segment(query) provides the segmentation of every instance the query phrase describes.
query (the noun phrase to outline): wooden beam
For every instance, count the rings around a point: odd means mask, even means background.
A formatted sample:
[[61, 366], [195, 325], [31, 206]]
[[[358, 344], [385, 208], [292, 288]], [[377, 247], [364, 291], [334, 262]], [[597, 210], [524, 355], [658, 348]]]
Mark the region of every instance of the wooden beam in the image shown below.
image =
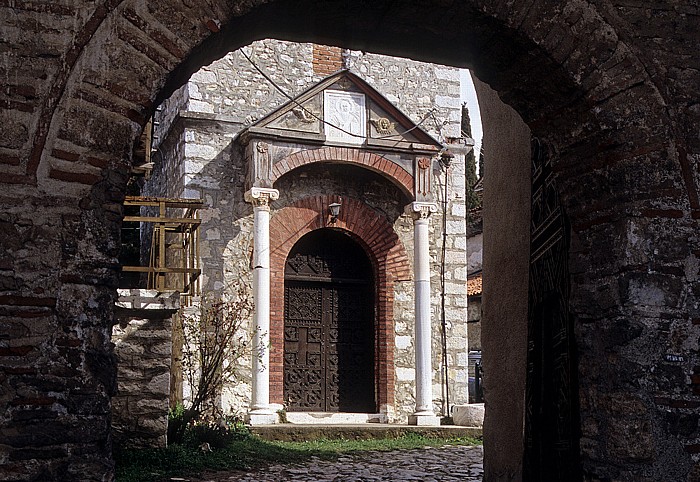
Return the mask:
[[201, 274], [201, 270], [198, 268], [166, 268], [134, 266], [122, 266], [122, 271], [129, 272], [159, 273], [188, 273], [197, 275]]
[[196, 225], [201, 224], [201, 219], [181, 218], [155, 217], [145, 216], [125, 216], [122, 221], [129, 222], [144, 222], [175, 224], [187, 224]]
[[124, 205], [129, 206], [148, 206], [159, 207], [161, 203], [165, 203], [166, 207], [173, 208], [190, 208], [197, 209], [203, 207], [204, 203], [203, 199], [172, 198], [149, 197], [137, 196], [126, 196], [125, 198]]

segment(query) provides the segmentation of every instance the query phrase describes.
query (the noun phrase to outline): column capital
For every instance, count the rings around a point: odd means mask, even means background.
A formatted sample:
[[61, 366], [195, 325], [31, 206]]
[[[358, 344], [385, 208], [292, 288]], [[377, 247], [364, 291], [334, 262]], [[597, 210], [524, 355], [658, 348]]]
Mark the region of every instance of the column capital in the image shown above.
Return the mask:
[[420, 202], [416, 201], [409, 204], [405, 207], [405, 212], [411, 216], [412, 216], [414, 220], [425, 219], [429, 218], [432, 213], [436, 213], [438, 210], [438, 206], [436, 203], [428, 202]]
[[256, 206], [269, 206], [270, 202], [279, 199], [279, 191], [275, 189], [254, 187], [244, 193], [244, 200]]

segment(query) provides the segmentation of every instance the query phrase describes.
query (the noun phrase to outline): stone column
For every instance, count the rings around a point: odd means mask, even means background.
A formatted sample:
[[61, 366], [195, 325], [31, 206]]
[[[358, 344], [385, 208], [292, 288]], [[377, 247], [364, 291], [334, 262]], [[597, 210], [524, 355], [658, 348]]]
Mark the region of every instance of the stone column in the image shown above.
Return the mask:
[[431, 328], [430, 305], [431, 297], [430, 274], [429, 239], [429, 216], [438, 210], [436, 203], [414, 202], [407, 207], [408, 212], [414, 219], [414, 283], [415, 315], [415, 360], [416, 409], [414, 414], [409, 417], [409, 424], [436, 426], [440, 424], [440, 420], [433, 411], [432, 400], [432, 381]]
[[276, 189], [253, 188], [244, 194], [246, 201], [252, 203], [254, 208], [254, 238], [253, 271], [254, 323], [255, 329], [253, 341], [252, 368], [252, 389], [251, 404], [248, 418], [251, 425], [269, 424], [277, 422], [277, 415], [270, 409], [269, 400], [269, 361], [270, 319], [270, 253], [269, 230], [270, 211], [269, 202], [279, 198], [279, 193]]

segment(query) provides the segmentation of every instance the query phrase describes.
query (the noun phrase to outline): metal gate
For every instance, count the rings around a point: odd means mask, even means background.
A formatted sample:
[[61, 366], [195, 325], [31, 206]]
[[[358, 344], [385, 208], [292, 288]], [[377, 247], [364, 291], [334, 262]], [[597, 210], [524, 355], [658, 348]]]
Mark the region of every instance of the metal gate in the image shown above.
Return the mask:
[[288, 411], [361, 412], [376, 412], [374, 369], [374, 298], [370, 263], [361, 248], [346, 235], [333, 230], [320, 230], [302, 238], [289, 255], [285, 270], [284, 395]]
[[580, 481], [578, 392], [576, 350], [572, 318], [569, 309], [570, 284], [568, 267], [569, 229], [568, 221], [559, 203], [549, 150], [540, 140], [534, 139], [532, 145], [532, 208], [530, 265], [526, 391], [524, 480], [530, 482]]

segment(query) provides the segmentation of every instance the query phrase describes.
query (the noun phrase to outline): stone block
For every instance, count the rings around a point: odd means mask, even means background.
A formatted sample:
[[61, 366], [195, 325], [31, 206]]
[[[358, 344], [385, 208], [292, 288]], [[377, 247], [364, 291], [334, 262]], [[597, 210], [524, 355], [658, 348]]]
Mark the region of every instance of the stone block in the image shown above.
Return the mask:
[[452, 416], [455, 425], [483, 428], [484, 414], [484, 404], [468, 404], [464, 405], [455, 405], [453, 408]]
[[255, 413], [247, 413], [246, 419], [249, 424], [254, 426], [259, 425], [265, 425], [276, 424], [279, 422], [279, 418], [278, 414], [274, 413], [265, 414]]
[[412, 344], [413, 340], [411, 336], [397, 336], [395, 341], [395, 345], [397, 349], [404, 350], [409, 348]]
[[397, 381], [404, 381], [413, 382], [415, 379], [415, 368], [406, 368], [396, 367], [396, 375]]
[[180, 297], [178, 292], [172, 291], [159, 292], [155, 290], [131, 289], [118, 289], [119, 298], [115, 305], [115, 312], [119, 317], [135, 319], [140, 317], [145, 318], [168, 318], [179, 309], [180, 305], [179, 300]]
[[433, 415], [426, 415], [412, 414], [408, 416], [408, 424], [416, 426], [440, 426], [440, 417]]

